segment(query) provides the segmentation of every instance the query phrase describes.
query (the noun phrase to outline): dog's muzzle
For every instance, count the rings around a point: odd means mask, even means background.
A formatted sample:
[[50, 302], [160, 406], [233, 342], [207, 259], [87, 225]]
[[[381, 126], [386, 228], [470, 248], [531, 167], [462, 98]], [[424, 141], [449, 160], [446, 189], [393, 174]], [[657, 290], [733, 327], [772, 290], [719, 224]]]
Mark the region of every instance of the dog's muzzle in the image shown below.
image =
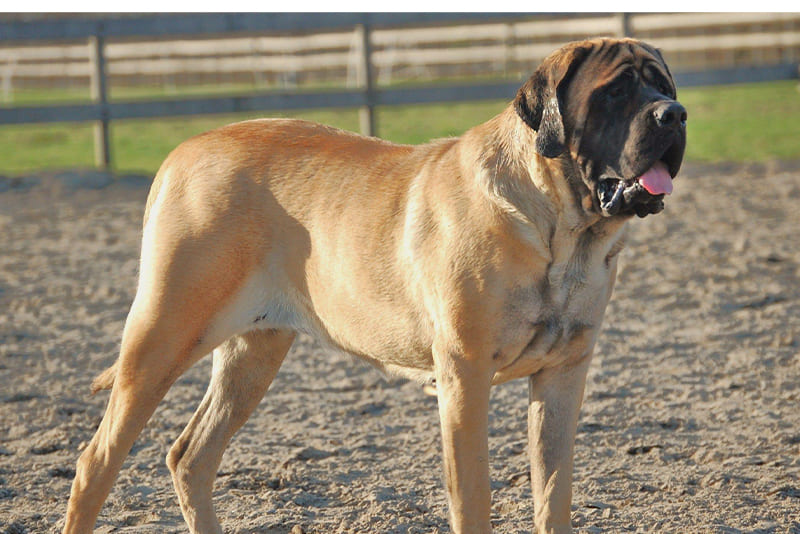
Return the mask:
[[665, 101], [658, 104], [652, 112], [658, 135], [662, 135], [671, 141], [660, 156], [640, 175], [628, 179], [611, 176], [602, 176], [597, 185], [597, 195], [602, 213], [606, 216], [635, 214], [640, 217], [661, 212], [664, 208], [664, 197], [672, 193], [673, 189], [672, 179], [677, 175], [682, 160], [685, 143], [685, 133], [687, 113], [684, 107], [677, 101]]

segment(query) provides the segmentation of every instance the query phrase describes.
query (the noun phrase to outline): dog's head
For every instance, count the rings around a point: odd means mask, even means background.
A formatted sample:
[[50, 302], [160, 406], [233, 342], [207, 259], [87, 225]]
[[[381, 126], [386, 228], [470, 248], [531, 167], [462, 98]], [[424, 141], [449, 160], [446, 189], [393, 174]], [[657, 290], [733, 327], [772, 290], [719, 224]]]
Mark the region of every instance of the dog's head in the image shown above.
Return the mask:
[[513, 105], [523, 121], [537, 132], [535, 151], [546, 158], [571, 158], [591, 196], [591, 208], [606, 216], [635, 214], [641, 217], [663, 210], [663, 197], [672, 192], [672, 180], [680, 169], [686, 141], [686, 110], [676, 100], [676, 88], [670, 72], [660, 53], [654, 48], [640, 41], [629, 39], [597, 39], [569, 44], [550, 55], [518, 92]]

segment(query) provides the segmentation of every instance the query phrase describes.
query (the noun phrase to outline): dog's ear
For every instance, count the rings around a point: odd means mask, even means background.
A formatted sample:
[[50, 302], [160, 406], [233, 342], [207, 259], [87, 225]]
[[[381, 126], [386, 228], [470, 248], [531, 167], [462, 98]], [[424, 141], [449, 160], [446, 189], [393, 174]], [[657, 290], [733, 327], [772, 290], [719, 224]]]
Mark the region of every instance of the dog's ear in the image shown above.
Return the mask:
[[545, 157], [554, 158], [562, 154], [566, 149], [566, 140], [562, 112], [565, 108], [565, 95], [571, 79], [584, 59], [589, 55], [591, 48], [587, 46], [572, 46], [558, 51], [546, 58], [530, 79], [520, 88], [514, 101], [514, 106], [517, 113], [525, 123], [538, 132], [535, 147], [536, 152]]

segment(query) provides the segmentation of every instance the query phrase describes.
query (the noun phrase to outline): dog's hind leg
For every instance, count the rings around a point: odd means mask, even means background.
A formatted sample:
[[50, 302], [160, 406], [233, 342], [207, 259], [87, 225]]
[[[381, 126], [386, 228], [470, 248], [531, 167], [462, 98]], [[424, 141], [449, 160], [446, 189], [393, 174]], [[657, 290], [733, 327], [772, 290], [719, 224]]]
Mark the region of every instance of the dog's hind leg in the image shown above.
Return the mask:
[[150, 317], [143, 309], [134, 306], [126, 324], [112, 389], [105, 414], [94, 436], [78, 460], [63, 532], [71, 534], [86, 534], [92, 531], [96, 518], [133, 443], [171, 385], [189, 366], [214, 348], [198, 342], [188, 332], [178, 335], [183, 329], [179, 319], [170, 321]]
[[262, 398], [276, 374], [295, 337], [294, 331], [286, 330], [257, 330], [231, 338], [214, 351], [212, 377], [206, 394], [194, 415], [167, 455], [167, 460], [183, 514], [191, 532], [204, 534], [223, 532], [214, 513], [212, 501], [212, 487], [224, 450], [234, 433], [243, 425]]
[[[98, 430], [78, 460], [64, 527], [65, 534], [86, 534], [91, 532], [95, 520], [134, 441], [173, 382], [195, 362], [252, 322], [236, 299], [264, 257], [264, 242], [258, 238], [253, 225], [268, 226], [254, 210], [233, 210], [234, 201], [213, 203], [213, 188], [206, 194], [187, 195], [184, 190], [190, 186], [177, 179], [171, 193], [166, 182], [158, 190], [155, 184], [150, 196], [157, 195], [144, 228], [139, 287], [126, 323], [115, 373], [104, 373], [96, 386], [103, 387], [113, 383], [107, 409]], [[248, 287], [251, 294], [258, 298], [258, 288]], [[201, 175], [193, 187], [201, 187], [203, 183]]]

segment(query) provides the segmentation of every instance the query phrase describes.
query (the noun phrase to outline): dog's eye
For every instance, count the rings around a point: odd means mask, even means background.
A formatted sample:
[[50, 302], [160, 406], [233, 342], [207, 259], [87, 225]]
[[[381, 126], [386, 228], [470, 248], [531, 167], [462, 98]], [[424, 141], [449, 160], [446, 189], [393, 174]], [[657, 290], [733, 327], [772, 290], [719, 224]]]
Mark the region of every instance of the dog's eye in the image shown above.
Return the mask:
[[667, 82], [663, 80], [658, 80], [656, 86], [658, 91], [662, 94], [671, 97], [669, 98], [674, 98], [675, 96], [671, 86]]
[[632, 86], [636, 79], [635, 73], [630, 68], [621, 74], [609, 85], [607, 93], [610, 99], [617, 100], [626, 97], [629, 93]]
[[656, 90], [660, 93], [666, 96], [671, 96], [671, 88], [669, 84], [660, 76], [655, 76], [651, 85], [655, 86]]
[[675, 98], [674, 90], [673, 90], [671, 85], [665, 77], [659, 72], [652, 67], [649, 71], [650, 79], [658, 92], [662, 94], [671, 98]]
[[611, 99], [619, 99], [626, 96], [628, 92], [629, 84], [627, 80], [618, 80], [609, 87], [607, 94]]

